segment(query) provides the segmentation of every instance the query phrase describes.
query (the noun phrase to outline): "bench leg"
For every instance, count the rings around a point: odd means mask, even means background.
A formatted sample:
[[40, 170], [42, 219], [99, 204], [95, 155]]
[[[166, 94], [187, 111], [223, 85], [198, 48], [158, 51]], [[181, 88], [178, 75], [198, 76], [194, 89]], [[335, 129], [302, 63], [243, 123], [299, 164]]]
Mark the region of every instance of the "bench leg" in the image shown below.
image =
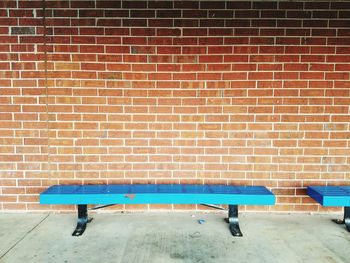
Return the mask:
[[341, 221], [341, 219], [334, 219], [333, 221], [338, 224], [345, 224], [346, 227], [349, 232], [350, 232], [350, 207], [344, 207], [344, 217]]
[[348, 231], [350, 232], [350, 207], [344, 207], [344, 222]]
[[81, 236], [84, 232], [88, 222], [89, 224], [92, 220], [92, 218], [88, 218], [87, 205], [78, 205], [78, 220], [76, 228], [72, 234], [72, 236]]
[[238, 205], [229, 205], [229, 213], [228, 218], [229, 228], [233, 236], [243, 236], [242, 232], [241, 231], [239, 226], [238, 213]]

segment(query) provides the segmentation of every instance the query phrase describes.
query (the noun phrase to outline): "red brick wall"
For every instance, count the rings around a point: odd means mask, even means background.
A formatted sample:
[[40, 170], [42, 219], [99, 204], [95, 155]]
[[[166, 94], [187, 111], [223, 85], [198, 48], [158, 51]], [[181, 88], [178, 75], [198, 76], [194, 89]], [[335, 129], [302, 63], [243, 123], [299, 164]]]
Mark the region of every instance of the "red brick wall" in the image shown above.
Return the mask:
[[[350, 82], [350, 2], [184, 1], [28, 1], [0, 0], [0, 210], [34, 210], [47, 208], [38, 204], [38, 193], [51, 184], [96, 183], [207, 183], [261, 185], [269, 187], [277, 196], [277, 205], [268, 209], [276, 211], [315, 211], [321, 209], [305, 195], [305, 186], [312, 184], [350, 184], [350, 130], [349, 126]], [[153, 206], [150, 208], [171, 208], [171, 206]], [[142, 209], [146, 206], [133, 206]]]

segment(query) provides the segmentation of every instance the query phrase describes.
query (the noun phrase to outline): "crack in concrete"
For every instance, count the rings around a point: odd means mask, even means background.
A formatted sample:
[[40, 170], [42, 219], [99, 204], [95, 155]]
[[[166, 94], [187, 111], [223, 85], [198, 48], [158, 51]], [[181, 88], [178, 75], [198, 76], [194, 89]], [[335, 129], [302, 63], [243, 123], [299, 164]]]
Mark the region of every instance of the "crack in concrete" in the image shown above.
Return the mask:
[[2, 259], [12, 250], [22, 241], [26, 238], [28, 234], [29, 234], [33, 231], [43, 222], [48, 218], [50, 214], [48, 214], [33, 227], [28, 231], [16, 242], [0, 256], [0, 260]]

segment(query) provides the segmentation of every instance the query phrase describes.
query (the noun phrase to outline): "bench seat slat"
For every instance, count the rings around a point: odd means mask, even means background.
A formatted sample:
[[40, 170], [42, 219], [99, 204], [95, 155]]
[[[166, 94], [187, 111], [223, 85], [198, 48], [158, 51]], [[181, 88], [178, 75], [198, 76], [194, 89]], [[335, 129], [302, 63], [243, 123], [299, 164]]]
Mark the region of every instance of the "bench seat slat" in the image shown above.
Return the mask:
[[324, 206], [350, 206], [350, 186], [309, 186], [307, 189], [307, 194], [319, 203]]
[[260, 186], [237, 186], [215, 185], [152, 185], [149, 184], [145, 185], [60, 185], [52, 186], [45, 191], [40, 196], [40, 203], [43, 204], [133, 204], [199, 204], [203, 203], [222, 204], [260, 205], [273, 205], [275, 202], [275, 196], [266, 187]]

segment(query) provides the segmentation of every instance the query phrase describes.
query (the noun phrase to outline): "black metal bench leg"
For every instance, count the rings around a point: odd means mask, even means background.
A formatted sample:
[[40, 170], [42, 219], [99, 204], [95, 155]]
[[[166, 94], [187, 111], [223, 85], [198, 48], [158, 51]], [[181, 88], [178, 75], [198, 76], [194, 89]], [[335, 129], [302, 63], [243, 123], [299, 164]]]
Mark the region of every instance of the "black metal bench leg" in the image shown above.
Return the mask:
[[243, 236], [242, 232], [241, 231], [239, 226], [238, 213], [238, 205], [229, 205], [229, 213], [228, 218], [229, 228], [233, 236]]
[[338, 224], [345, 224], [346, 227], [349, 232], [350, 232], [350, 207], [344, 207], [344, 218], [342, 219], [335, 219], [332, 221]]
[[350, 232], [350, 207], [344, 207], [344, 222], [348, 231]]
[[88, 222], [89, 224], [92, 220], [92, 218], [88, 218], [87, 205], [78, 205], [78, 220], [76, 228], [72, 234], [72, 236], [81, 236], [84, 232]]

